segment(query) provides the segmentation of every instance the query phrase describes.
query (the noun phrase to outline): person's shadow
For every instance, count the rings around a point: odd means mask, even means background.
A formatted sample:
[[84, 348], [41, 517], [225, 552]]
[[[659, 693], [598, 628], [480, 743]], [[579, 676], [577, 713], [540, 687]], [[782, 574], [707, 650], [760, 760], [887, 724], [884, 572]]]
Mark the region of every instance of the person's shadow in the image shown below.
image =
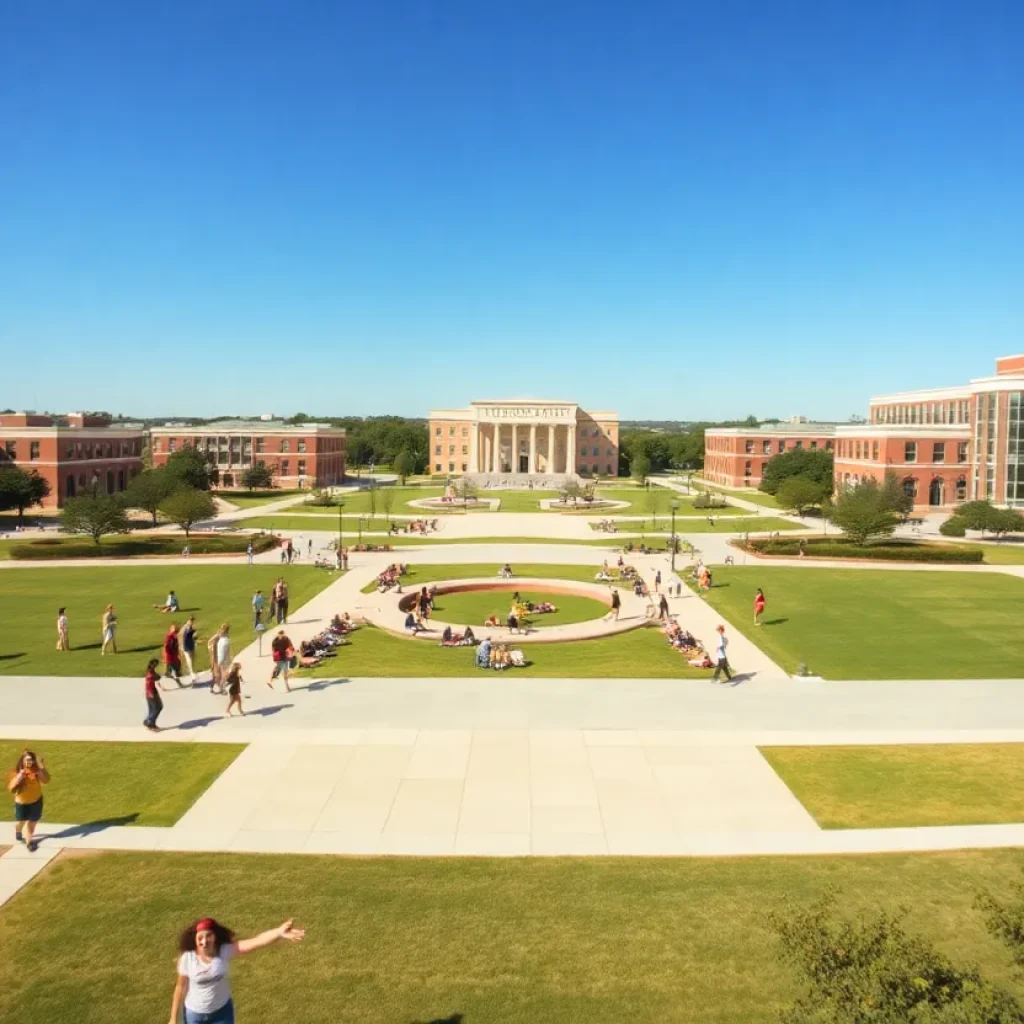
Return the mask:
[[103, 831], [108, 828], [126, 826], [133, 824], [139, 816], [138, 811], [130, 814], [112, 818], [100, 819], [67, 827], [59, 832], [42, 834], [36, 837], [41, 841], [48, 839], [64, 839], [89, 836]]
[[442, 1018], [436, 1018], [430, 1021], [422, 1022], [414, 1022], [414, 1024], [464, 1024], [465, 1017], [460, 1013], [456, 1013], [448, 1017]]
[[267, 717], [276, 714], [285, 709], [295, 707], [291, 702], [286, 704], [281, 704], [259, 708], [246, 712], [246, 716], [260, 716]]
[[205, 727], [213, 722], [218, 721], [224, 716], [208, 716], [185, 721], [172, 728], [184, 731]]

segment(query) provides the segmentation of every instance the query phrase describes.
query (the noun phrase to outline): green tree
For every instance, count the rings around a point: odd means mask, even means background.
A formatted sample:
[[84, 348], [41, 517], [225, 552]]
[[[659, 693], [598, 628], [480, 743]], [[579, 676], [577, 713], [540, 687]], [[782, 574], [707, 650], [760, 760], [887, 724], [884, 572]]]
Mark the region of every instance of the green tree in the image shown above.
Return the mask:
[[52, 492], [49, 483], [34, 470], [27, 471], [8, 461], [0, 464], [0, 511], [15, 509], [18, 513], [19, 525], [23, 520], [25, 509], [40, 504]]
[[939, 530], [942, 535], [952, 537], [959, 537], [961, 538], [965, 536], [967, 527], [965, 522], [961, 517], [954, 515], [949, 518], [940, 524]]
[[373, 517], [376, 513], [377, 505], [378, 489], [374, 480], [370, 478], [367, 490], [367, 497], [370, 516]]
[[560, 496], [563, 502], [567, 503], [571, 501], [577, 506], [579, 498], [584, 494], [584, 489], [577, 480], [568, 477], [564, 482], [560, 492]]
[[830, 890], [808, 909], [770, 915], [768, 922], [781, 941], [781, 958], [794, 968], [806, 987], [805, 995], [779, 1017], [786, 1024], [1020, 1024], [1024, 1019], [1024, 1010], [1011, 995], [982, 978], [974, 967], [959, 966], [937, 950], [926, 938], [909, 933], [902, 924], [907, 912], [877, 914], [859, 922], [841, 918], [835, 913], [836, 891]]
[[638, 481], [643, 482], [649, 474], [651, 469], [651, 465], [650, 460], [646, 454], [642, 453], [631, 459], [630, 464], [630, 471], [633, 478]]
[[909, 516], [913, 510], [913, 496], [906, 491], [898, 475], [893, 470], [886, 470], [881, 488], [882, 500], [885, 507], [903, 518]]
[[995, 514], [991, 517], [988, 528], [992, 532], [998, 536], [1009, 533], [1018, 533], [1024, 531], [1024, 517], [1020, 512], [1010, 509], [996, 509]]
[[833, 487], [833, 457], [831, 451], [823, 450], [794, 449], [770, 458], [764, 465], [759, 489], [770, 494], [775, 494], [783, 479], [794, 476], [804, 476], [826, 487], [829, 494]]
[[793, 476], [785, 479], [781, 482], [776, 492], [776, 498], [780, 506], [784, 509], [792, 511], [801, 516], [810, 508], [820, 506], [829, 494], [825, 485], [804, 476]]
[[411, 451], [407, 449], [403, 449], [395, 458], [393, 465], [394, 472], [396, 473], [400, 484], [404, 485], [408, 476], [412, 475], [415, 470], [415, 458]]
[[166, 465], [166, 471], [184, 484], [197, 490], [208, 490], [211, 482], [211, 472], [205, 456], [201, 452], [189, 445], [185, 445], [169, 456]]
[[258, 461], [248, 469], [244, 470], [241, 477], [243, 486], [250, 490], [270, 489], [274, 486], [273, 471], [264, 461]]
[[182, 487], [167, 497], [161, 505], [159, 511], [170, 521], [180, 526], [188, 538], [192, 526], [197, 522], [213, 518], [217, 512], [213, 496], [209, 492], [192, 488]]
[[390, 518], [395, 496], [393, 487], [386, 486], [382, 488], [380, 493], [382, 509], [385, 517]]
[[143, 510], [151, 515], [153, 526], [157, 525], [158, 510], [161, 504], [176, 490], [183, 486], [181, 480], [161, 468], [145, 470], [132, 478], [123, 494], [123, 500], [126, 507]]
[[855, 485], [841, 488], [837, 495], [825, 508], [827, 518], [850, 537], [857, 544], [864, 544], [870, 538], [892, 535], [899, 521], [898, 515], [886, 507], [881, 489], [875, 480], [867, 479]]
[[98, 546], [103, 535], [130, 533], [131, 525], [122, 502], [118, 497], [101, 495], [94, 496], [86, 495], [68, 499], [60, 512], [60, 528], [63, 533], [90, 535]]

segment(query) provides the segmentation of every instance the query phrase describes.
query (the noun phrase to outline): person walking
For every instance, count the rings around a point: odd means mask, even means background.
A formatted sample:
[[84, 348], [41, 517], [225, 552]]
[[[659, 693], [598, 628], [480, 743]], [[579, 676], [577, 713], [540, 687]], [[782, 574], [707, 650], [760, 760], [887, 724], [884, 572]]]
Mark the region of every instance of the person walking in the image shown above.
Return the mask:
[[216, 693], [220, 687], [222, 680], [220, 676], [218, 659], [217, 654], [217, 645], [220, 638], [220, 628], [208, 639], [207, 648], [208, 657], [211, 673], [211, 693]]
[[618, 620], [621, 606], [621, 600], [618, 588], [611, 588], [611, 605], [609, 613], [604, 618], [609, 619]]
[[223, 623], [220, 628], [216, 646], [216, 656], [220, 688], [219, 693], [224, 694], [226, 676], [232, 663], [230, 637], [230, 627], [228, 623]]
[[348, 571], [348, 549], [343, 547], [342, 552], [342, 564], [343, 571]]
[[665, 594], [661, 594], [659, 604], [659, 617], [661, 621], [665, 621], [669, 615], [669, 607], [667, 597]]
[[68, 635], [68, 620], [65, 607], [61, 607], [58, 611], [57, 622], [57, 637], [56, 650], [61, 651], [67, 651], [70, 649]]
[[37, 845], [34, 839], [35, 830], [42, 816], [43, 808], [43, 798], [42, 785], [50, 783], [50, 776], [43, 760], [38, 758], [33, 751], [26, 749], [19, 758], [8, 779], [8, 791], [13, 794], [15, 807], [15, 838], [17, 842], [26, 842], [29, 852], [35, 852]]
[[766, 603], [764, 594], [762, 588], [757, 588], [756, 594], [754, 600], [754, 622], [755, 626], [759, 626], [763, 625], [761, 618], [764, 612]]
[[661, 572], [660, 569], [656, 571], [654, 579], [654, 593], [657, 594], [660, 592], [659, 589], [662, 579]]
[[265, 600], [261, 589], [257, 589], [253, 595], [251, 603], [253, 611], [253, 624], [255, 630], [261, 623], [265, 605]]
[[291, 660], [294, 655], [294, 648], [292, 642], [284, 630], [280, 628], [272, 642], [272, 653], [273, 667], [271, 677], [267, 684], [269, 688], [273, 689], [273, 682], [279, 675], [283, 676], [286, 691], [290, 692], [289, 675]]
[[278, 582], [277, 587], [277, 620], [278, 624], [287, 624], [289, 597], [287, 584], [282, 577]]
[[181, 652], [185, 662], [192, 686], [194, 687], [197, 680], [194, 665], [194, 658], [196, 650], [197, 632], [195, 628], [194, 616], [189, 616], [180, 632]]
[[181, 675], [180, 647], [176, 623], [172, 623], [164, 639], [163, 646], [163, 655], [165, 667], [165, 675], [175, 680], [178, 686], [182, 688]]
[[117, 620], [113, 604], [108, 604], [103, 614], [101, 627], [102, 631], [101, 657], [106, 654], [108, 645], [109, 645], [113, 653], [117, 654], [116, 636]]
[[151, 732], [158, 732], [157, 719], [164, 706], [158, 691], [164, 688], [160, 683], [160, 675], [155, 671], [159, 663], [158, 659], [152, 658], [148, 664], [144, 679], [144, 691], [147, 704], [147, 715], [142, 724]]
[[289, 538], [287, 545], [286, 551], [287, 557], [287, 562], [289, 565], [292, 563], [295, 551], [292, 540]]
[[714, 682], [718, 682], [720, 673], [725, 673], [725, 681], [731, 681], [732, 674], [727, 655], [728, 639], [725, 634], [725, 629], [724, 625], [719, 625], [716, 629], [718, 636], [716, 647], [716, 665], [712, 680]]
[[226, 679], [227, 690], [229, 697], [229, 701], [226, 713], [230, 717], [232, 713], [232, 707], [237, 706], [240, 714], [244, 715], [242, 704], [241, 686], [242, 682], [241, 669], [240, 663], [236, 661], [231, 666]]
[[313, 556], [313, 540], [311, 537], [308, 542], [308, 556], [311, 560]]
[[254, 563], [254, 547], [251, 541], [247, 545], [246, 549], [247, 559], [248, 565], [252, 566]]
[[270, 946], [280, 941], [299, 942], [305, 937], [304, 929], [293, 928], [293, 921], [289, 919], [276, 928], [247, 939], [237, 940], [233, 931], [212, 918], [206, 917], [187, 927], [179, 939], [180, 954], [177, 965], [177, 978], [172, 997], [169, 1024], [178, 1024], [184, 1014], [184, 1024], [234, 1024], [235, 1019], [233, 999], [228, 978], [228, 966], [233, 959]]

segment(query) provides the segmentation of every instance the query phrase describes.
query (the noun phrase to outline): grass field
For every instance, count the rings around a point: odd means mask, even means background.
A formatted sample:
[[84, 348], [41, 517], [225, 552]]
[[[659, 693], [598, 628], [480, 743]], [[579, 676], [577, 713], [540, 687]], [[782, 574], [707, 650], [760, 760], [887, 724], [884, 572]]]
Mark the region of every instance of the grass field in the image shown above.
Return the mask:
[[[408, 515], [427, 515], [427, 511], [406, 507], [409, 501], [440, 497], [445, 493], [443, 486], [431, 487], [396, 487], [376, 488], [374, 498], [376, 515], [383, 515], [382, 493], [386, 490], [391, 492], [393, 502], [391, 512], [395, 514]], [[339, 495], [344, 514], [369, 514], [371, 510], [371, 498], [367, 490]], [[337, 507], [327, 507], [301, 504], [295, 506], [295, 510], [321, 515], [330, 515], [337, 516]]]
[[[524, 652], [531, 665], [511, 671], [509, 678], [630, 678], [707, 679], [712, 670], [691, 668], [683, 656], [668, 646], [661, 632], [654, 628], [642, 628], [600, 639], [524, 645]], [[352, 635], [351, 643], [310, 673], [321, 678], [372, 677], [479, 677], [483, 670], [474, 667], [475, 648], [442, 648], [435, 643], [398, 636], [373, 627], [362, 627]], [[515, 634], [508, 641], [515, 647]]]
[[777, 747], [760, 748], [765, 758], [822, 827], [832, 829], [964, 825], [1024, 822], [1024, 744], [942, 744], [930, 745]]
[[[504, 624], [511, 606], [511, 597], [519, 589], [513, 584], [503, 591], [494, 590], [445, 594], [438, 595], [432, 615], [439, 620], [452, 624], [482, 625], [492, 613]], [[520, 593], [522, 600], [535, 602], [548, 601], [556, 606], [557, 611], [543, 614], [534, 614], [529, 617], [533, 628], [539, 628], [563, 625], [587, 621], [604, 616], [608, 611], [608, 606], [593, 598], [564, 594], [543, 594], [524, 588]]]
[[215, 491], [215, 495], [221, 499], [243, 509], [253, 508], [302, 495], [308, 495], [308, 491], [292, 489], [288, 490], [277, 490], [249, 492]]
[[[907, 930], [927, 936], [956, 961], [976, 963], [985, 976], [1024, 996], [1003, 948], [987, 934], [971, 904], [978, 890], [999, 893], [1021, 877], [1024, 853], [1010, 850], [862, 857], [695, 859], [363, 858], [188, 854], [112, 853], [58, 860], [6, 904], [0, 939], [0, 1018], [7, 1024], [34, 1024], [38, 1021], [141, 1024], [166, 1020], [174, 978], [177, 935], [186, 924], [211, 913], [246, 937], [292, 916], [307, 931], [304, 944], [261, 951], [232, 966], [232, 986], [240, 1021], [295, 1020], [307, 1024], [422, 1024], [460, 1021], [464, 1024], [767, 1024], [801, 994], [767, 923], [768, 912], [811, 903], [829, 884], [840, 887], [839, 909], [853, 916], [908, 906]], [[118, 936], [116, 956], [99, 936]]]
[[[179, 565], [162, 566], [110, 566], [11, 568], [3, 570], [0, 610], [5, 628], [0, 633], [0, 675], [24, 674], [71, 676], [143, 676], [148, 657], [161, 657], [162, 639], [172, 621], [181, 626], [189, 613], [196, 617], [200, 638], [196, 669], [207, 668], [206, 639], [224, 620], [232, 624], [232, 650], [238, 652], [256, 637], [251, 628], [251, 596], [258, 586], [268, 595], [276, 579], [282, 575], [289, 585], [291, 615], [337, 577], [309, 566]], [[113, 603], [118, 617], [117, 643], [121, 654], [100, 657], [102, 613], [107, 603]], [[72, 650], [63, 653], [55, 650], [57, 608], [66, 605]], [[183, 612], [175, 617], [160, 613], [151, 606], [162, 602], [172, 587], [176, 592]]]
[[[44, 561], [66, 558], [180, 556], [186, 541], [182, 535], [145, 533], [105, 536], [98, 545], [86, 536], [30, 537], [0, 543], [0, 559], [9, 558], [20, 561]], [[262, 541], [258, 537], [240, 533], [225, 534], [193, 533], [188, 542], [193, 555], [244, 554], [249, 543], [253, 542], [258, 552], [264, 550], [272, 544], [269, 537]]]
[[780, 507], [774, 496], [755, 489], [745, 489], [730, 488], [715, 484], [708, 483], [707, 481], [695, 479], [694, 484], [698, 483], [705, 489], [714, 493], [719, 493], [740, 498], [770, 509], [776, 509]]
[[[798, 524], [776, 517], [755, 515], [739, 510], [740, 514], [720, 517], [717, 510], [712, 515], [713, 525], [708, 524], [706, 518], [676, 518], [676, 532], [681, 535], [714, 533], [719, 534], [740, 534], [748, 532], [752, 534], [760, 534], [772, 531], [788, 531], [806, 529]], [[652, 521], [649, 517], [642, 520], [615, 520], [619, 533], [640, 533], [650, 529]], [[656, 532], [665, 531], [666, 537], [671, 528], [671, 518], [659, 513]]]
[[987, 564], [1000, 565], [1015, 565], [1024, 564], [1024, 544], [1016, 543], [973, 544], [969, 542], [957, 541], [955, 546], [976, 550], [981, 550], [984, 555], [984, 560]]
[[[501, 566], [493, 563], [475, 564], [409, 564], [407, 573], [401, 580], [403, 591], [409, 591], [435, 581], [478, 578], [498, 581], [498, 572]], [[547, 579], [563, 579], [591, 583], [595, 583], [595, 574], [601, 569], [599, 553], [595, 553], [595, 563], [591, 565], [560, 565], [525, 563], [520, 564], [510, 563], [516, 575], [509, 581], [515, 589], [517, 578], [533, 577]], [[377, 589], [377, 581], [372, 581], [362, 588], [362, 593], [371, 593]]]
[[[25, 744], [0, 739], [0, 762], [5, 772], [11, 769], [26, 746], [44, 759], [52, 781], [44, 787], [46, 821], [77, 824], [103, 822], [143, 826], [172, 826], [239, 754], [245, 745], [210, 743], [141, 743], [32, 741]], [[138, 698], [140, 722], [146, 710], [140, 688]]]
[[[1024, 579], [993, 573], [806, 568], [771, 566], [718, 567], [708, 602], [787, 671], [795, 671], [800, 662], [829, 679], [954, 679], [1015, 678], [1024, 674], [1024, 632], [1019, 627], [1019, 608], [1024, 595]], [[767, 600], [763, 627], [752, 625], [752, 602], [756, 587], [763, 587]]]

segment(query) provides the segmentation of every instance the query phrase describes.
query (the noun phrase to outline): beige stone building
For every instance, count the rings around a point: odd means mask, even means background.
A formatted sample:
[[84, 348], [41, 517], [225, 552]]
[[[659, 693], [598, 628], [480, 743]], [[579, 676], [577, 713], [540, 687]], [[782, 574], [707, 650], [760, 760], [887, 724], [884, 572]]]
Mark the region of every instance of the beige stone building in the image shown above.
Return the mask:
[[432, 475], [444, 476], [470, 474], [494, 476], [615, 476], [618, 471], [619, 420], [615, 412], [588, 412], [571, 402], [516, 400], [473, 401], [467, 409], [432, 411], [429, 417], [430, 458], [429, 469]]

